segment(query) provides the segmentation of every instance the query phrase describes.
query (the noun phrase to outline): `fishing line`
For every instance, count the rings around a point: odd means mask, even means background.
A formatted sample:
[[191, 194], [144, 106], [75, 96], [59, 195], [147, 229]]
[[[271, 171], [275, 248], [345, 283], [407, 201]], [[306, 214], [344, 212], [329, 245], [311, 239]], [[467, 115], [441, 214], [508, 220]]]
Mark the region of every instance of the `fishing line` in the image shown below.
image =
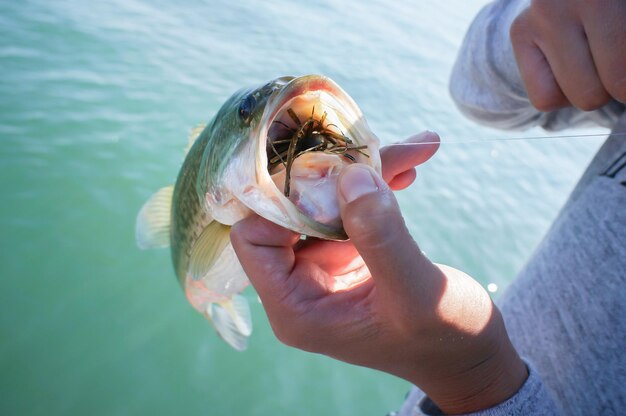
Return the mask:
[[479, 139], [457, 140], [441, 140], [441, 142], [436, 141], [424, 142], [392, 143], [383, 145], [384, 147], [391, 146], [409, 146], [420, 145], [439, 144], [443, 145], [452, 144], [461, 144], [480, 143], [497, 142], [520, 141], [534, 141], [555, 139], [576, 138], [591, 138], [615, 136], [626, 136], [626, 132], [620, 132], [612, 133], [606, 132], [608, 133], [599, 133], [581, 134], [567, 135], [545, 136], [510, 137], [500, 138], [487, 138]]

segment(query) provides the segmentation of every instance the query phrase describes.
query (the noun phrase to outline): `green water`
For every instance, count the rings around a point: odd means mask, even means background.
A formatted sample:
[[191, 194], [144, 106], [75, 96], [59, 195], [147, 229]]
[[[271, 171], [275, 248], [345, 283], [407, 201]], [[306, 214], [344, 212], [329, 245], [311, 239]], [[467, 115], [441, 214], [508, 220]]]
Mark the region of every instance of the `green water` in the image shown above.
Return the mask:
[[[167, 250], [139, 252], [134, 243], [134, 217], [146, 197], [175, 178], [190, 127], [208, 119], [235, 89], [287, 74], [324, 73], [338, 82], [360, 105], [372, 128], [387, 143], [425, 129], [436, 130], [445, 139], [501, 138], [518, 134], [503, 134], [474, 125], [460, 116], [447, 94], [446, 81], [466, 27], [484, 0], [422, 1], [411, 6], [386, 2], [273, 3], [212, 1], [169, 2], [165, 1], [7, 1], [0, 2], [0, 242], [1, 246], [0, 333], [0, 415], [158, 414], [223, 415], [380, 415], [398, 407], [409, 385], [393, 377], [287, 348], [276, 341], [252, 289], [245, 293], [252, 301], [255, 329], [248, 352], [238, 353], [226, 346], [186, 301], [175, 279]], [[568, 141], [487, 143], [442, 146], [438, 155], [420, 170], [417, 184], [398, 195], [412, 233], [432, 259], [461, 268], [485, 284], [496, 283], [500, 292], [524, 264], [601, 140], [580, 139]]]

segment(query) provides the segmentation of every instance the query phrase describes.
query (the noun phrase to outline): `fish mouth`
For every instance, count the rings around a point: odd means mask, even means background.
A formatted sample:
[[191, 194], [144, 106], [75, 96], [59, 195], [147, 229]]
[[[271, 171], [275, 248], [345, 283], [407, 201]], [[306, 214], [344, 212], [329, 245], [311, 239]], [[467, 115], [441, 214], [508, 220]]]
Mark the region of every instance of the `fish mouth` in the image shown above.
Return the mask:
[[303, 122], [311, 118], [319, 120], [324, 116], [327, 125], [331, 125], [337, 130], [344, 133], [354, 135], [354, 140], [363, 141], [357, 132], [351, 130], [356, 121], [362, 118], [362, 114], [350, 96], [346, 93], [333, 81], [327, 77], [319, 75], [308, 75], [292, 79], [269, 99], [260, 124], [266, 129], [263, 135], [266, 139], [274, 141], [287, 138], [289, 128], [297, 128]]
[[[259, 125], [260, 129], [256, 134], [265, 150], [266, 162], [269, 171], [278, 164], [286, 164], [286, 156], [293, 151], [295, 159], [303, 152], [316, 151], [339, 154], [354, 162], [367, 162], [367, 144], [372, 142], [372, 135], [363, 118], [361, 111], [351, 97], [329, 78], [321, 75], [308, 75], [292, 79], [282, 88], [269, 98]], [[286, 151], [292, 146], [291, 152]]]
[[345, 238], [336, 195], [336, 181], [342, 169], [352, 163], [374, 164], [370, 157], [371, 151], [367, 146], [376, 141], [366, 125], [361, 112], [351, 97], [329, 78], [317, 75], [310, 75], [292, 79], [279, 91], [269, 98], [260, 125], [262, 129], [259, 133], [259, 150], [260, 163], [266, 170], [282, 197], [287, 198], [306, 217], [310, 219], [327, 234], [339, 239]]

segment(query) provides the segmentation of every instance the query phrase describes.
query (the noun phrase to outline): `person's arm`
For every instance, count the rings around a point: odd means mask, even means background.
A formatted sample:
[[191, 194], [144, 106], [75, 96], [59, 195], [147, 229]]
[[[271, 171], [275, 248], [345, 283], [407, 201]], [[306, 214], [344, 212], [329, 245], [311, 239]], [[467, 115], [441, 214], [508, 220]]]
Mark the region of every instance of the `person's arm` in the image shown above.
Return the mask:
[[[563, 414], [557, 407], [547, 388], [543, 382], [539, 373], [532, 365], [528, 366], [529, 375], [527, 379], [515, 395], [495, 406], [489, 408], [463, 415], [461, 416], [555, 416]], [[419, 389], [413, 388], [399, 411], [390, 414], [394, 416], [433, 416], [446, 414], [441, 411], [436, 404]]]
[[[355, 164], [346, 168], [339, 177], [338, 194], [344, 227], [351, 240], [346, 243], [311, 239], [301, 243], [299, 235], [254, 215], [232, 226], [231, 242], [261, 300], [277, 338], [288, 345], [308, 351], [319, 353], [350, 363], [380, 370], [408, 380], [423, 389], [438, 407], [449, 413], [464, 413], [492, 407], [514, 396], [527, 379], [527, 369], [511, 344], [499, 312], [482, 286], [464, 273], [451, 267], [434, 264], [423, 254], [407, 230], [391, 188], [400, 189], [411, 183], [414, 177], [413, 167], [429, 158], [438, 146], [398, 147], [382, 149], [383, 178], [364, 165]], [[427, 134], [419, 138], [423, 141], [437, 140], [437, 135]]]
[[475, 19], [467, 33], [453, 69], [450, 81], [450, 92], [460, 110], [468, 117], [480, 123], [503, 129], [519, 129], [536, 126], [552, 130], [589, 125], [612, 127], [626, 108], [623, 103], [626, 98], [626, 3], [622, 0], [606, 0], [599, 2], [585, 2], [566, 0], [503, 0], [491, 3], [484, 8]]

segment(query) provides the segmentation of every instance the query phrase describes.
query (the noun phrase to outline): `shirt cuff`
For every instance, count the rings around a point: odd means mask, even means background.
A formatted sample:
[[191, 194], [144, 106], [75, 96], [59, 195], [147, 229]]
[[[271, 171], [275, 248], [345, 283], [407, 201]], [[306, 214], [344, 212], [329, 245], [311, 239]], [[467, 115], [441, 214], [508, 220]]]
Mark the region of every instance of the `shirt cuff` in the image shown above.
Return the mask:
[[[476, 412], [464, 414], [466, 416], [518, 416], [527, 415], [552, 416], [560, 414], [556, 405], [545, 386], [537, 370], [531, 365], [527, 364], [529, 375], [526, 381], [514, 396], [496, 406]], [[409, 394], [407, 402], [413, 401], [410, 411], [405, 413], [401, 411], [399, 414], [409, 416], [436, 416], [444, 414], [431, 400], [420, 391], [416, 389]], [[403, 410], [408, 410], [405, 403]]]

